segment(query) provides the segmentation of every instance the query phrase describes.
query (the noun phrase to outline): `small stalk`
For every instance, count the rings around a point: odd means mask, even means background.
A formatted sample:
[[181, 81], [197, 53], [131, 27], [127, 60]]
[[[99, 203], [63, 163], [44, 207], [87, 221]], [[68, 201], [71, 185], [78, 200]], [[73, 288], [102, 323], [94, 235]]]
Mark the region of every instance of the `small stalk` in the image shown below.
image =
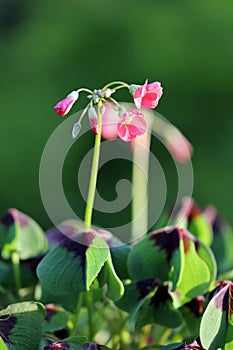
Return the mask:
[[85, 212], [85, 220], [84, 218], [85, 225], [85, 229], [89, 229], [91, 225], [92, 220], [93, 208], [95, 194], [96, 188], [98, 169], [100, 153], [101, 135], [102, 122], [102, 118], [101, 107], [102, 102], [100, 101], [98, 104], [98, 133], [95, 137], [95, 141], [93, 158], [91, 172], [89, 187], [88, 195]]
[[18, 252], [13, 252], [11, 255], [11, 259], [13, 267], [14, 278], [16, 291], [17, 292], [17, 296], [20, 300], [21, 299], [19, 291], [20, 291], [21, 287], [21, 281], [20, 264], [20, 258]]

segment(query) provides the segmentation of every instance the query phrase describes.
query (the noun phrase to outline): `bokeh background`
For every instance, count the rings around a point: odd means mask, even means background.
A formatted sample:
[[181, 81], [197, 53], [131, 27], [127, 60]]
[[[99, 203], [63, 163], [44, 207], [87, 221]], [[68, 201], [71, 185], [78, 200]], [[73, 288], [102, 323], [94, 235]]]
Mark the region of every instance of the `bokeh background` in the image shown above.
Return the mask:
[[[45, 145], [51, 134], [63, 120], [52, 111], [54, 104], [75, 88], [85, 86], [91, 88], [99, 87], [112, 80], [121, 80], [131, 83], [142, 84], [145, 79], [161, 81], [164, 87], [164, 95], [157, 110], [181, 130], [194, 146], [193, 164], [195, 177], [194, 196], [200, 205], [215, 204], [223, 216], [233, 223], [232, 211], [233, 191], [232, 181], [233, 175], [232, 137], [233, 121], [232, 115], [233, 77], [233, 0], [175, 0], [127, 0], [65, 0], [42, 0], [38, 1], [22, 0], [0, 0], [0, 82], [1, 118], [0, 139], [1, 159], [0, 182], [0, 211], [4, 212], [8, 207], [15, 207], [34, 217], [45, 229], [51, 224], [41, 201], [38, 182], [40, 158]], [[75, 210], [83, 212], [84, 202], [76, 201], [77, 159], [94, 142], [91, 132], [88, 137], [84, 137], [70, 152], [64, 168], [64, 184], [70, 201]], [[117, 176], [130, 177], [130, 164], [121, 164], [117, 162], [104, 168], [101, 175], [99, 187], [106, 199], [114, 199]], [[154, 151], [162, 165], [168, 181], [168, 192], [167, 207], [171, 205], [175, 195], [176, 177], [171, 159], [164, 147], [155, 141]], [[99, 224], [104, 225], [104, 221], [124, 222], [128, 218], [129, 210], [125, 210], [116, 217], [105, 217], [97, 213], [94, 220]], [[85, 105], [85, 99], [81, 97], [75, 109], [82, 109]], [[119, 98], [131, 99], [126, 95], [122, 94]]]

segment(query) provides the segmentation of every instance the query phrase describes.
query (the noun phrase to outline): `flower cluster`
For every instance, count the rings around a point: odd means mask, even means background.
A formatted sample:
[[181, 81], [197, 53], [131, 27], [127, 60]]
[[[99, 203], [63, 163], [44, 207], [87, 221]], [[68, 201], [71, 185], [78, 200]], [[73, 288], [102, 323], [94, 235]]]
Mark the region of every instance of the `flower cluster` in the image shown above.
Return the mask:
[[[57, 114], [64, 116], [68, 114], [72, 107], [79, 97], [79, 92], [84, 91], [88, 93], [88, 97], [90, 101], [84, 110], [79, 119], [74, 125], [72, 132], [72, 137], [75, 138], [78, 134], [81, 128], [81, 121], [85, 114], [87, 113], [92, 131], [96, 134], [100, 132], [103, 137], [107, 139], [112, 139], [121, 138], [123, 141], [128, 142], [145, 133], [147, 129], [147, 124], [143, 114], [141, 111], [142, 108], [153, 109], [157, 106], [163, 92], [161, 83], [155, 82], [149, 84], [147, 79], [143, 85], [137, 85], [133, 84], [129, 85], [123, 82], [116, 82], [110, 83], [101, 89], [95, 89], [94, 91], [84, 88], [79, 89], [70, 93], [66, 98], [59, 102], [54, 108]], [[136, 109], [125, 110], [112, 96], [115, 92], [122, 88], [127, 88], [133, 97]]]

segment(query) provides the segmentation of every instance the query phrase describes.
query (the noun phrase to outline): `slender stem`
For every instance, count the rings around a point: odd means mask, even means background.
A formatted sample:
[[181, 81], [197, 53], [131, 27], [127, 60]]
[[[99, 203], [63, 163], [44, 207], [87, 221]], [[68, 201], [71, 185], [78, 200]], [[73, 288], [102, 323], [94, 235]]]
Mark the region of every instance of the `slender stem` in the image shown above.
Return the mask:
[[82, 120], [89, 107], [91, 106], [92, 102], [92, 101], [89, 103], [88, 104], [82, 112], [80, 117], [79, 117], [78, 121], [80, 124]]
[[113, 81], [115, 82], [108, 83], [108, 84], [104, 86], [102, 90], [104, 90], [108, 88], [113, 85], [123, 85], [125, 87], [129, 88], [129, 85], [127, 83], [119, 81]]
[[88, 229], [90, 228], [92, 219], [93, 208], [95, 193], [97, 180], [98, 168], [100, 152], [101, 137], [102, 117], [101, 110], [101, 106], [102, 102], [100, 101], [98, 104], [98, 133], [95, 137], [95, 141], [93, 158], [91, 172], [89, 187], [88, 195], [85, 212], [85, 219], [84, 217], [85, 224], [85, 228]]
[[90, 290], [86, 292], [86, 298], [87, 308], [89, 323], [89, 341], [92, 342], [94, 337], [94, 332], [93, 319], [92, 314], [93, 316], [93, 306], [92, 291]]
[[73, 328], [70, 335], [72, 336], [76, 335], [76, 333], [78, 326], [79, 321], [79, 317], [83, 303], [84, 296], [84, 292], [80, 292], [79, 294], [76, 308], [75, 319], [73, 326]]
[[120, 105], [114, 98], [110, 97], [109, 100], [113, 102], [113, 103], [119, 107], [120, 107]]
[[94, 94], [93, 93], [90, 89], [85, 88], [81, 88], [77, 90], [77, 92], [81, 92], [84, 91], [90, 94]]
[[126, 86], [129, 90], [129, 86], [127, 85], [119, 85], [121, 86], [114, 87], [114, 92], [117, 90], [124, 88], [126, 88]]
[[20, 261], [19, 254], [17, 252], [13, 252], [11, 255], [11, 259], [13, 267], [13, 271], [14, 275], [15, 286], [18, 298], [20, 299], [19, 291], [21, 287], [21, 282], [20, 265]]

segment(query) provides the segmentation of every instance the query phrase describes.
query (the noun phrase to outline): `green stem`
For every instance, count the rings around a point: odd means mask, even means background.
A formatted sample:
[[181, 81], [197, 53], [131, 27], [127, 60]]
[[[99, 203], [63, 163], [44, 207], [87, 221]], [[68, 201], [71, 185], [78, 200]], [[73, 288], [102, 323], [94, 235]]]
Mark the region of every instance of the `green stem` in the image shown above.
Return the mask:
[[90, 94], [94, 94], [93, 93], [90, 89], [85, 88], [81, 88], [77, 90], [78, 93], [84, 91]]
[[92, 291], [90, 290], [86, 292], [86, 298], [87, 308], [89, 323], [89, 341], [92, 342], [94, 337], [93, 316], [92, 318], [93, 312], [93, 306]]
[[76, 333], [78, 326], [79, 321], [79, 317], [83, 303], [84, 296], [84, 292], [80, 292], [79, 294], [76, 308], [75, 319], [73, 326], [73, 328], [70, 335], [72, 336], [76, 335]]
[[93, 158], [91, 172], [89, 187], [88, 196], [86, 205], [84, 223], [85, 221], [85, 229], [89, 229], [91, 225], [93, 209], [94, 200], [96, 187], [98, 170], [100, 152], [101, 136], [102, 121], [101, 106], [102, 102], [100, 101], [98, 104], [98, 133], [95, 137], [95, 141]]
[[127, 83], [120, 81], [116, 81], [112, 82], [104, 86], [102, 90], [104, 90], [108, 88], [113, 85], [122, 85], [122, 87], [126, 87], [129, 88], [129, 85]]
[[20, 258], [18, 253], [17, 252], [13, 252], [11, 255], [11, 259], [13, 267], [13, 271], [14, 275], [15, 286], [18, 298], [20, 299], [20, 296], [19, 291], [21, 287], [21, 282], [20, 265]]
[[79, 117], [78, 121], [80, 124], [89, 107], [91, 106], [92, 102], [88, 103], [88, 104], [82, 112], [80, 117]]
[[120, 107], [120, 105], [114, 98], [110, 97], [109, 100], [113, 102], [117, 107]]

